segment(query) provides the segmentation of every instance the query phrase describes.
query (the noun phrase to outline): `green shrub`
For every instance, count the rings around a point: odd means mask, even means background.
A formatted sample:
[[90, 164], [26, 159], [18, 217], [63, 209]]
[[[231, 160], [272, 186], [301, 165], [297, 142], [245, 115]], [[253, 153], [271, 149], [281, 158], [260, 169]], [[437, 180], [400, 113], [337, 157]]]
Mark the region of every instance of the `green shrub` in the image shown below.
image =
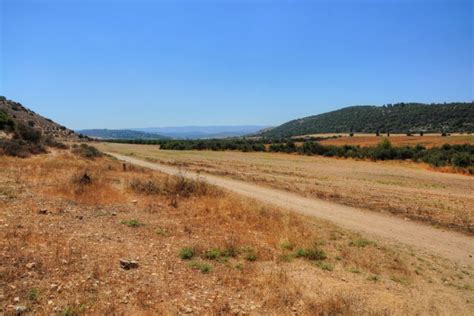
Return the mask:
[[121, 223], [128, 226], [128, 227], [132, 227], [134, 228], [139, 227], [144, 225], [137, 220], [135, 219], [131, 219], [133, 220], [122, 221]]
[[295, 253], [295, 257], [300, 258], [306, 257], [307, 255], [306, 250], [303, 248], [299, 248]]
[[179, 257], [184, 260], [189, 260], [193, 258], [194, 254], [194, 249], [190, 247], [185, 247], [180, 250]]
[[15, 138], [18, 139], [24, 140], [28, 142], [38, 144], [42, 139], [42, 134], [41, 130], [36, 129], [24, 124], [19, 124], [16, 126], [15, 133]]
[[309, 260], [316, 261], [325, 260], [327, 257], [326, 253], [315, 244], [310, 248], [298, 248], [294, 254], [295, 257], [300, 258], [305, 258]]
[[222, 254], [221, 250], [217, 248], [212, 248], [214, 249], [207, 250], [203, 255], [204, 258], [211, 260], [215, 260], [222, 256]]
[[457, 167], [466, 168], [472, 165], [473, 165], [474, 161], [473, 156], [469, 154], [466, 152], [462, 152], [458, 153], [455, 153], [452, 158], [452, 164]]
[[194, 269], [196, 269], [200, 271], [205, 274], [210, 272], [211, 270], [212, 272], [212, 266], [206, 263], [199, 262], [195, 261], [191, 261], [189, 264], [190, 267]]
[[327, 257], [324, 251], [323, 250], [316, 247], [312, 247], [312, 248], [306, 250], [306, 258], [310, 260], [314, 260], [317, 261], [321, 260], [325, 260]]
[[2, 109], [0, 109], [0, 130], [4, 130], [8, 132], [13, 131], [15, 126], [15, 123], [11, 117]]

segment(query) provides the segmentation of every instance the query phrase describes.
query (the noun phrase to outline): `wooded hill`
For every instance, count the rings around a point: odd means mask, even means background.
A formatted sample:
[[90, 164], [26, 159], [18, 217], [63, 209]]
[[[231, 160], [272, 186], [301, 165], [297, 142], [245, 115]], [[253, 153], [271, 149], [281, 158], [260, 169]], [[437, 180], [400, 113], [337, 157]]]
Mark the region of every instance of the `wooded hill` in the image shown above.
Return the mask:
[[382, 106], [353, 106], [334, 111], [290, 121], [272, 129], [260, 133], [261, 136], [270, 137], [289, 137], [293, 136], [323, 133], [372, 133], [380, 132], [405, 133], [434, 132], [438, 133], [467, 132], [474, 132], [474, 102], [460, 103], [426, 104], [418, 103], [406, 103], [390, 104]]

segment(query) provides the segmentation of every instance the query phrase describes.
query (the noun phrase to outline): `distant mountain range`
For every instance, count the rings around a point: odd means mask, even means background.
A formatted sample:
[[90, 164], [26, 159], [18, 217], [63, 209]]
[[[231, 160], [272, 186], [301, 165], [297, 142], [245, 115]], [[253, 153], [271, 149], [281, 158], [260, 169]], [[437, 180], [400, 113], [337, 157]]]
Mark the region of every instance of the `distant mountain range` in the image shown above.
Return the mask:
[[178, 139], [204, 139], [215, 138], [238, 137], [253, 134], [263, 129], [267, 128], [267, 126], [244, 125], [242, 126], [193, 126], [171, 127], [131, 128], [133, 129], [95, 129], [79, 130], [78, 132], [84, 135], [91, 137], [103, 139], [165, 139], [169, 138]]
[[403, 103], [381, 106], [370, 106], [372, 105], [346, 107], [335, 111], [293, 120], [271, 129], [261, 131], [258, 135], [269, 137], [287, 137], [323, 133], [347, 133], [351, 132], [358, 133], [375, 133], [376, 131], [397, 133], [434, 132], [474, 132], [474, 102], [469, 102], [459, 103], [425, 104], [419, 103]]
[[77, 132], [93, 138], [102, 139], [168, 139], [168, 137], [156, 134], [137, 131], [133, 130], [123, 129], [87, 129], [85, 130], [80, 130]]

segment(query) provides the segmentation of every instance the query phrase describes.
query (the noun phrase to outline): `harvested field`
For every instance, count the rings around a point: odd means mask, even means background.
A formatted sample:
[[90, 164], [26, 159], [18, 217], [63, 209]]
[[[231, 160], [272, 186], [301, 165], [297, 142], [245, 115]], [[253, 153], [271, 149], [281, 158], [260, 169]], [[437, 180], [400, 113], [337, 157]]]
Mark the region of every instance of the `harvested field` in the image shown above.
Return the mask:
[[[12, 314], [17, 307], [24, 307], [34, 314], [157, 314], [196, 313], [229, 314], [247, 313], [262, 314], [415, 314], [419, 313], [468, 315], [473, 308], [474, 269], [468, 266], [460, 266], [450, 261], [403, 246], [388, 245], [337, 227], [326, 222], [266, 206], [222, 191], [199, 181], [189, 181], [130, 166], [123, 168], [122, 164], [107, 157], [90, 160], [67, 153], [56, 153], [26, 159], [2, 158], [0, 164], [0, 302], [3, 313]], [[132, 260], [128, 270], [121, 268], [120, 259]]]
[[[419, 144], [427, 148], [435, 147], [435, 146], [439, 147], [445, 144], [474, 144], [474, 135], [462, 135], [458, 134], [444, 137], [439, 135], [432, 135], [430, 134], [422, 136], [416, 135], [410, 136], [395, 134], [397, 135], [390, 135], [389, 139], [393, 146], [415, 146]], [[365, 147], [376, 146], [386, 134], [379, 137], [365, 134], [359, 135], [355, 134], [352, 138], [347, 135], [336, 138], [330, 138], [320, 141], [321, 144], [326, 145], [335, 145], [339, 146], [348, 145], [352, 145]]]
[[434, 172], [421, 167], [417, 164], [408, 162], [390, 161], [373, 162], [331, 158], [269, 153], [214, 152], [208, 151], [161, 151], [158, 147], [145, 145], [99, 144], [104, 151], [109, 151], [176, 166], [182, 166], [191, 170], [226, 176], [293, 192], [309, 197], [319, 198], [374, 211], [391, 213], [404, 218], [411, 219], [472, 234], [474, 230], [474, 180], [472, 176]]

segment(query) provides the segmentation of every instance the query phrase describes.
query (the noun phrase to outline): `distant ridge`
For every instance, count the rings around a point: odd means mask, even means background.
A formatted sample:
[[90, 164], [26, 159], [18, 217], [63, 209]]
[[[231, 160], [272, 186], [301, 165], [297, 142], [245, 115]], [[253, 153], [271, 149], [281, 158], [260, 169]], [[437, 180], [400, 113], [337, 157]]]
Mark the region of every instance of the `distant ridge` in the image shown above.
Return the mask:
[[161, 135], [150, 133], [132, 130], [124, 129], [87, 129], [85, 130], [79, 130], [78, 132], [84, 135], [88, 136], [92, 138], [103, 139], [168, 139], [168, 137]]
[[293, 136], [323, 133], [347, 133], [352, 132], [374, 133], [378, 131], [383, 132], [401, 133], [416, 132], [474, 132], [474, 103], [470, 102], [460, 103], [427, 104], [417, 103], [406, 103], [390, 104], [382, 106], [351, 106], [334, 111], [290, 121], [272, 129], [260, 132], [259, 135], [267, 137], [289, 137]]
[[134, 128], [133, 130], [151, 133], [155, 133], [177, 139], [206, 139], [215, 138], [238, 137], [253, 134], [269, 126], [251, 125], [218, 125], [212, 126], [189, 126], [167, 127]]

